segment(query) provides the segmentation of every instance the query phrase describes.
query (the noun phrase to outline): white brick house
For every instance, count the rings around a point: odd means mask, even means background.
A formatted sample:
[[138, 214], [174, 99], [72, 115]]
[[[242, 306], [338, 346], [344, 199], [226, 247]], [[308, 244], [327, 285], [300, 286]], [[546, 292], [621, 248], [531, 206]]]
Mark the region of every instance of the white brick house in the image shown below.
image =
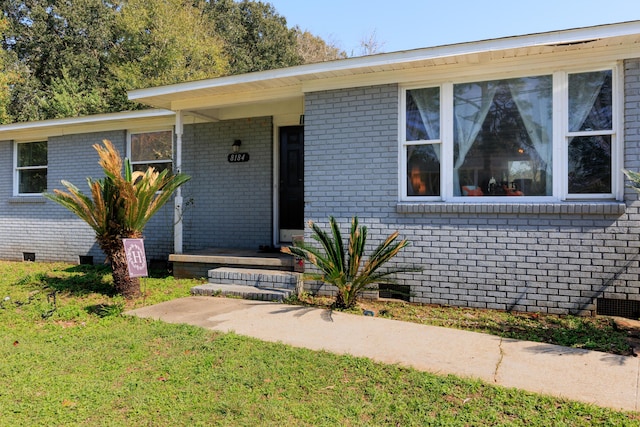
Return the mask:
[[[83, 184], [85, 176], [99, 176], [97, 157], [90, 146], [107, 137], [138, 164], [171, 165], [193, 177], [176, 199], [175, 209], [165, 208], [147, 229], [147, 252], [153, 259], [209, 247], [254, 248], [285, 243], [300, 233], [305, 219], [326, 224], [329, 214], [345, 224], [356, 214], [369, 227], [374, 241], [396, 229], [413, 243], [397, 262], [421, 265], [424, 271], [400, 277], [414, 302], [554, 313], [587, 313], [619, 303], [617, 310], [640, 310], [640, 219], [638, 195], [625, 187], [622, 169], [640, 170], [640, 21], [397, 52], [133, 91], [129, 97], [157, 110], [0, 126], [0, 161], [5, 162], [0, 177], [0, 259], [21, 259], [31, 253], [39, 260], [75, 260], [87, 254], [102, 259], [89, 230], [69, 213], [42, 198], [40, 192], [60, 187], [60, 178]], [[165, 147], [164, 155], [152, 159], [144, 145], [150, 139]]]

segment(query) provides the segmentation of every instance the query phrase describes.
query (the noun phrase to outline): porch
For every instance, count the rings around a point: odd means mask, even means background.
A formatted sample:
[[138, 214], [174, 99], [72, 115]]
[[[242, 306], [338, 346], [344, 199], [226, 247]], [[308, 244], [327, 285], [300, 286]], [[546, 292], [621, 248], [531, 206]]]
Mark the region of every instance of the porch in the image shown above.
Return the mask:
[[295, 271], [295, 261], [292, 256], [284, 254], [273, 248], [257, 249], [215, 248], [207, 248], [179, 254], [169, 254], [169, 260], [173, 265], [173, 273], [175, 278], [193, 278], [208, 277], [209, 270], [223, 267], [285, 271]]

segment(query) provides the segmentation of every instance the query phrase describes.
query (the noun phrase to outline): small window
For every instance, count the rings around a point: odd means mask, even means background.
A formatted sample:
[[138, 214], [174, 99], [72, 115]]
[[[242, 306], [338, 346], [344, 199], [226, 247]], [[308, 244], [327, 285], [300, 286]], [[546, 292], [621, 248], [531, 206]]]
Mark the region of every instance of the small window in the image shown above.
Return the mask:
[[411, 197], [436, 197], [440, 196], [440, 159], [441, 155], [440, 144], [440, 88], [436, 87], [407, 90], [406, 95], [406, 116], [405, 127], [406, 131], [404, 153], [406, 157], [407, 195]]
[[130, 134], [130, 159], [134, 171], [146, 171], [150, 166], [159, 172], [166, 169], [172, 171], [172, 159], [173, 137], [172, 131], [166, 131], [142, 132]]
[[611, 70], [602, 71], [574, 74], [569, 74], [569, 87], [568, 102], [569, 106], [568, 123], [568, 194], [607, 194], [612, 193], [612, 120], [612, 74]]
[[38, 141], [38, 142], [16, 143], [16, 172], [15, 176], [16, 183], [15, 193], [20, 195], [41, 194], [47, 190], [47, 141]]

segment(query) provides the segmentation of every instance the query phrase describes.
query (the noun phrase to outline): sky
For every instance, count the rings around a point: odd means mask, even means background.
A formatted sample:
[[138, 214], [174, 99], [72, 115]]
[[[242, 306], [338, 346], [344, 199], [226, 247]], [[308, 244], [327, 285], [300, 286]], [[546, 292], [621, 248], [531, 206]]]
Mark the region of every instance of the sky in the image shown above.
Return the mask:
[[361, 54], [361, 42], [375, 33], [375, 39], [381, 47], [377, 52], [393, 52], [418, 48], [559, 30], [636, 20], [640, 20], [640, 0], [538, 0], [529, 2], [522, 0], [319, 0], [268, 0], [281, 16], [285, 17], [289, 27], [297, 26], [338, 46], [350, 56]]

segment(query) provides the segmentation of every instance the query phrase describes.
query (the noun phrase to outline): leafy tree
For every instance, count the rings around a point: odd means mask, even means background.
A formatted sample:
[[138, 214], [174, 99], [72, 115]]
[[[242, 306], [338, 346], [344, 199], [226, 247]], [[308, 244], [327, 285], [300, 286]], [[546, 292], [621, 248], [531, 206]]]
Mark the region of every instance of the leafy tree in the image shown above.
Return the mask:
[[303, 242], [297, 242], [294, 246], [282, 248], [282, 252], [296, 256], [314, 265], [321, 272], [317, 273], [306, 273], [305, 278], [313, 280], [319, 280], [337, 287], [337, 294], [333, 305], [337, 308], [352, 308], [356, 303], [359, 295], [374, 284], [385, 283], [393, 283], [390, 279], [391, 275], [402, 272], [415, 271], [415, 269], [398, 267], [381, 271], [381, 267], [394, 257], [409, 243], [406, 239], [396, 242], [399, 232], [393, 233], [373, 251], [365, 262], [364, 257], [365, 247], [367, 236], [367, 227], [359, 227], [357, 216], [352, 219], [349, 239], [346, 255], [341, 234], [334, 217], [330, 217], [331, 236], [310, 220], [309, 224], [313, 231], [312, 238], [320, 244], [320, 248]]
[[278, 14], [272, 4], [256, 1], [210, 0], [205, 8], [209, 20], [217, 32], [225, 40], [225, 49], [230, 61], [230, 70], [232, 74], [237, 74], [285, 67], [302, 64], [303, 60], [297, 50], [296, 31], [287, 27], [286, 19]]
[[45, 193], [46, 197], [60, 204], [88, 223], [95, 233], [97, 242], [111, 263], [113, 274], [113, 282], [115, 290], [126, 297], [134, 297], [140, 294], [139, 278], [129, 278], [126, 258], [122, 238], [140, 238], [147, 222], [171, 197], [175, 190], [191, 178], [181, 173], [171, 175], [167, 169], [157, 173], [152, 167], [143, 172], [137, 171], [133, 172], [129, 160], [125, 158], [123, 175], [123, 161], [109, 140], [103, 140], [104, 147], [97, 144], [93, 146], [98, 152], [100, 159], [99, 163], [106, 176], [99, 180], [87, 179], [91, 193], [91, 198], [83, 193], [74, 185], [67, 181], [61, 181], [67, 191], [55, 189], [53, 193]]
[[206, 0], [5, 0], [0, 0], [7, 23], [0, 26], [3, 48], [0, 71], [4, 71], [0, 96], [0, 120], [5, 122], [35, 120], [138, 109], [143, 107], [126, 99], [128, 90], [289, 66], [342, 57], [345, 53], [307, 32], [288, 27], [285, 18], [279, 15], [271, 4], [259, 1]]
[[96, 87], [104, 87], [104, 79], [108, 74], [108, 67], [105, 59], [113, 42], [112, 29], [117, 6], [98, 0], [79, 0], [72, 2], [60, 0], [32, 0], [28, 1], [8, 0], [0, 0], [9, 25], [3, 36], [3, 49], [13, 54], [17, 62], [13, 68], [19, 72], [20, 82], [13, 90], [9, 112], [17, 120], [33, 120], [50, 118], [46, 107], [47, 101], [51, 96], [51, 87], [55, 82], [70, 78], [83, 91], [90, 91]]
[[[0, 124], [9, 123], [11, 119], [10, 120], [9, 110], [11, 98], [11, 86], [19, 83], [19, 78], [17, 73], [10, 68], [16, 62], [12, 60], [11, 53], [4, 50], [0, 51], [0, 52]], [[0, 34], [5, 34], [9, 24], [6, 18], [0, 15]]]
[[109, 107], [103, 94], [104, 91], [98, 87], [87, 87], [77, 80], [70, 77], [70, 71], [63, 69], [61, 78], [54, 78], [48, 89], [46, 98], [42, 100], [41, 105], [44, 115], [48, 118], [60, 118], [82, 116], [92, 114], [96, 114], [109, 109]]
[[113, 71], [118, 81], [128, 89], [156, 86], [215, 77], [227, 74], [229, 70], [228, 61], [223, 51], [223, 41], [214, 31], [204, 14], [203, 6], [181, 0], [128, 0], [123, 6], [117, 18], [116, 31], [118, 42], [114, 51], [117, 61]]

